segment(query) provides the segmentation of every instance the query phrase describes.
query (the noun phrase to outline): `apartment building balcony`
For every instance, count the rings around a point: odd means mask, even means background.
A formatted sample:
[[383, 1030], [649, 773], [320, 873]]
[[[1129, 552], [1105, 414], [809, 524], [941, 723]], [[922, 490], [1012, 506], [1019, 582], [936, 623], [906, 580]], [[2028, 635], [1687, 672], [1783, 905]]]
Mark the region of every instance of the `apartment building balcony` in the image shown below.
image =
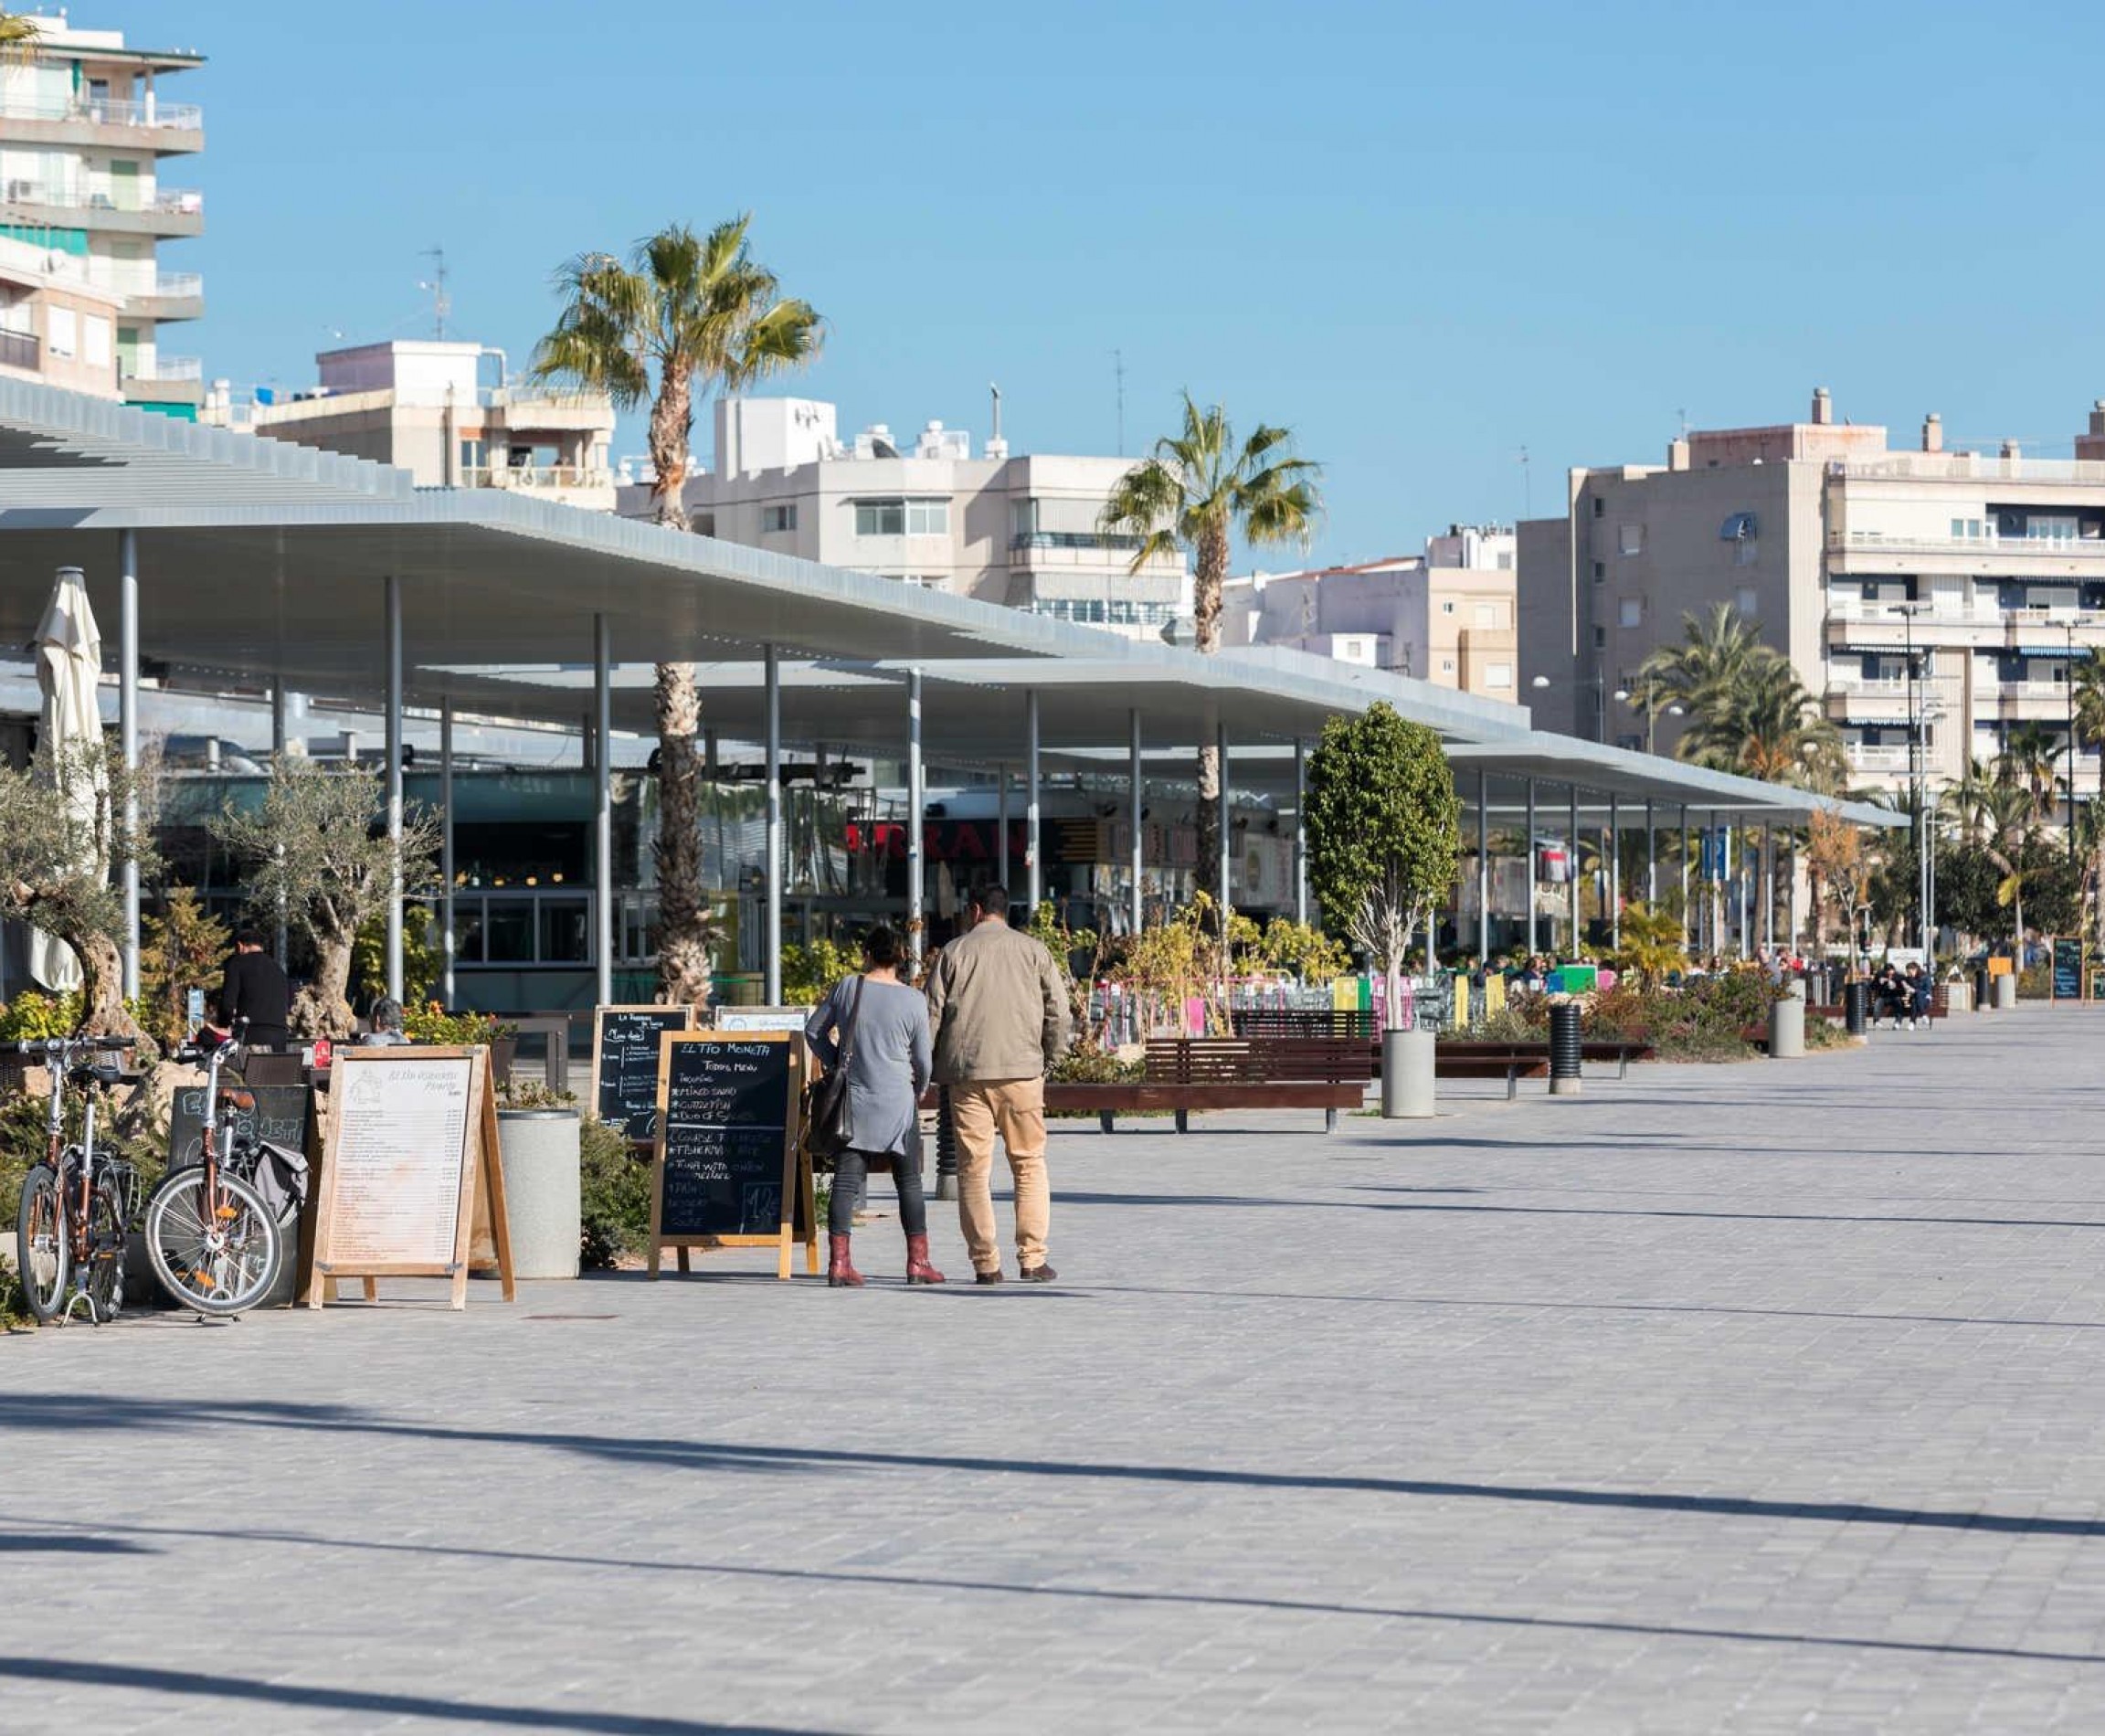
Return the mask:
[[1891, 575], [2105, 577], [2105, 539], [1979, 536], [1913, 537], [1888, 536], [1874, 531], [1833, 532], [1829, 535], [1826, 546], [1827, 572], [1835, 577]]
[[90, 100], [85, 95], [58, 101], [38, 100], [21, 95], [0, 96], [0, 143], [144, 150], [165, 155], [201, 152], [204, 139], [202, 110], [197, 105], [134, 100]]
[[17, 374], [41, 375], [43, 368], [42, 344], [36, 334], [0, 330], [0, 368]]
[[204, 311], [203, 277], [196, 273], [160, 273], [154, 280], [152, 289], [125, 295], [126, 312], [164, 323], [200, 318]]
[[460, 487], [474, 489], [492, 489], [557, 503], [610, 512], [616, 504], [616, 482], [610, 469], [569, 465], [465, 467], [460, 473]]
[[1867, 773], [1906, 774], [1909, 770], [1909, 747], [1905, 745], [1881, 745], [1846, 744], [1845, 749], [1846, 758], [1852, 770]]
[[204, 227], [204, 195], [197, 190], [163, 186], [149, 193], [90, 191], [66, 185], [11, 177], [0, 185], [0, 224], [176, 238], [201, 234]]
[[2005, 682], [1976, 690], [1973, 704], [1974, 715], [1983, 718], [1992, 716], [2012, 721], [2059, 723], [2067, 718], [2070, 691], [2067, 683], [2054, 681], [2027, 680]]
[[197, 404], [203, 399], [203, 366], [199, 357], [159, 355], [143, 365], [143, 371], [121, 374], [121, 387], [125, 402]]
[[[1101, 535], [1085, 533], [1040, 532], [1017, 534], [1010, 540], [1008, 564], [1013, 571], [1078, 569], [1126, 571], [1140, 545], [1137, 538]], [[1176, 557], [1164, 557], [1161, 563], [1151, 562], [1143, 571], [1151, 570], [1156, 564], [1173, 565]]]

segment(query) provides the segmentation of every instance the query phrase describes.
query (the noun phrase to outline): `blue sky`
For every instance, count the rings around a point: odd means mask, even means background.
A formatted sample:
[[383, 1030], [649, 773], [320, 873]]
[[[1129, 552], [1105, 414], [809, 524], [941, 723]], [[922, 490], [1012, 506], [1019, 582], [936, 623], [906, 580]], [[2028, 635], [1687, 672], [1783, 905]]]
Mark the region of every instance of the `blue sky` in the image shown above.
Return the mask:
[[2100, 352], [2097, 84], [2105, 9], [2056, 4], [1070, 4], [1033, 8], [630, 0], [604, 8], [519, 0], [323, 6], [249, 0], [79, 0], [73, 17], [212, 57], [165, 90], [206, 103], [207, 152], [167, 173], [207, 191], [207, 235], [164, 249], [164, 269], [206, 272], [208, 318], [167, 341], [238, 384], [307, 384], [317, 347], [429, 332], [424, 249], [445, 245], [458, 332], [524, 355], [553, 313], [548, 274], [569, 253], [752, 209], [758, 252], [831, 323], [825, 358], [788, 389], [838, 400], [845, 427], [939, 419], [985, 437], [992, 379], [1017, 450], [1116, 450], [1115, 351], [1124, 353], [1127, 450], [1170, 427], [1179, 387], [1224, 402], [1239, 423], [1285, 422], [1327, 470], [1329, 512], [1313, 556], [1350, 560], [1410, 548], [1447, 523], [1555, 511], [1571, 463], [1655, 460], [1681, 421], [1722, 427], [1800, 418], [1814, 384], [1831, 386], [1840, 416], [1888, 424], [1903, 442], [1932, 408], [1959, 443], [2015, 437], [2062, 456], [2105, 380]]

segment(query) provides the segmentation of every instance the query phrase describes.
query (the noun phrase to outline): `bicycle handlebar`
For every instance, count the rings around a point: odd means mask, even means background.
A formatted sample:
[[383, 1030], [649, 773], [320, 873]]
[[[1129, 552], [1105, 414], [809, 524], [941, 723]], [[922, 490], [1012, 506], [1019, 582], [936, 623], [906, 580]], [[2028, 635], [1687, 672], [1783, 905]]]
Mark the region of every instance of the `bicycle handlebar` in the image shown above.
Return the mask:
[[136, 1047], [135, 1038], [91, 1035], [51, 1038], [20, 1041], [6, 1046], [14, 1053], [28, 1055], [57, 1055], [77, 1049], [96, 1048], [111, 1050], [124, 1050]]

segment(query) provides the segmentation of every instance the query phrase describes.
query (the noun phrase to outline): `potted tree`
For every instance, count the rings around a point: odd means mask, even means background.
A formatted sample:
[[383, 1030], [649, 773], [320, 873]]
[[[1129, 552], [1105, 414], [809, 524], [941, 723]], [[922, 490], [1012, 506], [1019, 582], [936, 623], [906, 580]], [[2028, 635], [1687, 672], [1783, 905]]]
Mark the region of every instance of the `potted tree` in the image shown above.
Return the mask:
[[1348, 933], [1384, 979], [1386, 990], [1382, 1043], [1382, 1109], [1385, 1117], [1431, 1116], [1434, 1099], [1434, 1032], [1402, 1025], [1402, 974], [1411, 944], [1455, 883], [1461, 854], [1460, 803], [1436, 734], [1379, 702], [1358, 718], [1333, 717], [1308, 764], [1306, 828], [1312, 884], [1328, 922]]

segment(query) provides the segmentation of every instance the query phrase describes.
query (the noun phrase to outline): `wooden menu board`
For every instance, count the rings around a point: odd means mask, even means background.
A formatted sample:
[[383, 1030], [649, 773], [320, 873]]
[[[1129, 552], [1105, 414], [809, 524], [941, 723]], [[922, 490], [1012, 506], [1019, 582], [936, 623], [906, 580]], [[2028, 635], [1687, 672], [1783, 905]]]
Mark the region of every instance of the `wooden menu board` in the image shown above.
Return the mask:
[[688, 1249], [697, 1246], [777, 1246], [778, 1278], [789, 1277], [792, 1241], [805, 1241], [808, 1270], [819, 1269], [809, 1166], [801, 1144], [805, 1048], [800, 1034], [784, 1032], [667, 1032], [661, 1039], [659, 1133], [654, 1151], [649, 1275], [658, 1276], [662, 1249], [676, 1248], [681, 1271], [688, 1270]]
[[450, 1307], [463, 1309], [477, 1225], [490, 1235], [505, 1301], [513, 1299], [514, 1290], [489, 1049], [478, 1047], [383, 1047], [338, 1050], [333, 1060], [331, 1110], [319, 1191], [308, 1306], [320, 1308], [333, 1282], [350, 1276], [364, 1278], [368, 1300], [376, 1295], [375, 1278], [397, 1276], [441, 1276], [452, 1278]]
[[660, 1040], [664, 1032], [693, 1029], [695, 1010], [689, 1006], [641, 1005], [608, 1005], [595, 1007], [590, 1100], [600, 1121], [623, 1127], [632, 1143], [652, 1143], [658, 1132]]

